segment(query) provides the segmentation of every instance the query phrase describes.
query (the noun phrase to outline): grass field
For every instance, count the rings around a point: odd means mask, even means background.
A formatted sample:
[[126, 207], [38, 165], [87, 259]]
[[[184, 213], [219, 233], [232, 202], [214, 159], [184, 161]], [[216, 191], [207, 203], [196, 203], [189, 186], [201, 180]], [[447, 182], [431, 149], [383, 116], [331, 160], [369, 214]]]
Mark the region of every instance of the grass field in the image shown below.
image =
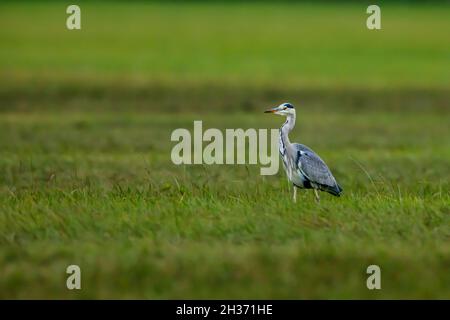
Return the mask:
[[[42, 4], [9, 2], [0, 4], [0, 298], [386, 298], [450, 298], [450, 84], [449, 7], [392, 5], [383, 6], [383, 31], [370, 33], [365, 27], [365, 7], [360, 5], [180, 4], [122, 4], [82, 3], [82, 31], [65, 30], [65, 5], [50, 1]], [[282, 170], [275, 176], [259, 176], [259, 166], [175, 166], [170, 159], [170, 133], [177, 128], [192, 128], [194, 120], [203, 120], [204, 128], [278, 128], [284, 119], [262, 113], [266, 108], [285, 101], [293, 102], [297, 108], [297, 125], [290, 139], [309, 145], [324, 158], [345, 190], [341, 199], [323, 194], [321, 204], [316, 204], [311, 190], [300, 192], [297, 205], [292, 202]], [[82, 291], [69, 291], [66, 287], [66, 266], [77, 263], [82, 269]], [[382, 267], [382, 290], [366, 289], [366, 267], [372, 263]]]

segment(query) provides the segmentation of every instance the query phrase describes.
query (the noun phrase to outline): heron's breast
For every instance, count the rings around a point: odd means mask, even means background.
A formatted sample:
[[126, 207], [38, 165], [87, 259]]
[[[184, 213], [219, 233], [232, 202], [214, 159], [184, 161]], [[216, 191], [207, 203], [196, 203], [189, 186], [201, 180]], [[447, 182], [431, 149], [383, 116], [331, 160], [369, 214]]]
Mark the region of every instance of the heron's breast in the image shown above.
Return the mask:
[[295, 170], [293, 173], [292, 178], [292, 183], [301, 188], [308, 188], [309, 185], [308, 180], [299, 170]]

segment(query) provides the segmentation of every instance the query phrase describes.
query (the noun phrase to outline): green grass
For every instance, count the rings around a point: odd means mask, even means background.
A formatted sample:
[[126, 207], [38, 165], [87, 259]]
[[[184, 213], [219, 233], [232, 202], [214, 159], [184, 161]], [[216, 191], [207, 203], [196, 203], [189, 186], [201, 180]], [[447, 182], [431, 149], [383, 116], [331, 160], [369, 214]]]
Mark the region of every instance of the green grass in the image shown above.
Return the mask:
[[[312, 192], [301, 192], [298, 204], [292, 204], [282, 172], [278, 176], [260, 177], [257, 166], [195, 166], [177, 167], [170, 162], [170, 132], [177, 127], [192, 128], [192, 121], [198, 116], [184, 116], [123, 113], [6, 113], [1, 117], [0, 204], [0, 261], [3, 269], [0, 284], [1, 297], [173, 298], [448, 298], [449, 236], [449, 143], [441, 138], [449, 135], [448, 114], [424, 113], [420, 115], [391, 112], [354, 114], [330, 111], [326, 113], [300, 109], [299, 124], [292, 139], [310, 144], [324, 157], [345, 189], [344, 196], [338, 199], [324, 194], [319, 205], [314, 202]], [[204, 117], [204, 127], [277, 127], [281, 118], [246, 113]], [[83, 269], [83, 291], [71, 294], [64, 286], [65, 265], [78, 263]], [[365, 268], [372, 263], [380, 265], [383, 273], [381, 292], [371, 292], [365, 288]]]
[[82, 31], [68, 31], [65, 27], [65, 3], [42, 4], [25, 2], [26, 3], [2, 5], [0, 13], [0, 38], [1, 42], [0, 61], [1, 71], [11, 79], [39, 82], [47, 78], [57, 81], [66, 78], [79, 78], [106, 81], [112, 77], [118, 81], [147, 81], [152, 78], [158, 81], [226, 81], [231, 83], [282, 84], [283, 87], [329, 87], [340, 86], [403, 87], [407, 86], [448, 88], [450, 63], [449, 58], [448, 31], [450, 27], [448, 16], [449, 5], [382, 5], [382, 31], [371, 31], [366, 28], [366, 4], [339, 5], [335, 4], [310, 5], [300, 4], [194, 4], [133, 4], [80, 2], [82, 13]]
[[[450, 134], [448, 18], [444, 9], [431, 6], [383, 6], [383, 31], [376, 33], [365, 30], [365, 8], [358, 5], [234, 5], [92, 4], [82, 4], [83, 31], [74, 33], [64, 29], [65, 5], [50, 3], [1, 4], [0, 15], [0, 298], [450, 298]], [[282, 168], [277, 176], [259, 176], [259, 166], [174, 166], [170, 159], [170, 133], [177, 128], [192, 128], [194, 120], [203, 120], [203, 128], [278, 128], [284, 119], [261, 113], [266, 107], [288, 100], [297, 105], [297, 125], [290, 140], [307, 144], [323, 157], [344, 189], [341, 199], [323, 193], [320, 204], [315, 203], [312, 191], [299, 191], [297, 204], [292, 203]], [[82, 291], [66, 290], [66, 266], [76, 264], [82, 268]], [[382, 291], [366, 289], [366, 269], [372, 263], [382, 267]]]

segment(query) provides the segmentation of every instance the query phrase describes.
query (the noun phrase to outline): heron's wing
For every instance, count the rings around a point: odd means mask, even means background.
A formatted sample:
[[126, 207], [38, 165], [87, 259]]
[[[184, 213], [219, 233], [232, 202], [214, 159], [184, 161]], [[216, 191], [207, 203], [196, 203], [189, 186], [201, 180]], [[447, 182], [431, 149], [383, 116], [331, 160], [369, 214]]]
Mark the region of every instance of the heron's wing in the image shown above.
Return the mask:
[[324, 186], [335, 187], [337, 184], [331, 172], [323, 160], [315, 153], [309, 148], [303, 145], [295, 144], [295, 147], [297, 151], [297, 164], [298, 168], [303, 175], [309, 180], [314, 183]]

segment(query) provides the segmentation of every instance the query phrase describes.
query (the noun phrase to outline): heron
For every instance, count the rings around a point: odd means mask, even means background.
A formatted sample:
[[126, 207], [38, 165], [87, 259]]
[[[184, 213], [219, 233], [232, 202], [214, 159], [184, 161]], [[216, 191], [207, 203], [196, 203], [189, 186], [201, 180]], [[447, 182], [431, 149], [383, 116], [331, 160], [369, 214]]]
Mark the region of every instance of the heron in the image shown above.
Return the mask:
[[297, 188], [304, 189], [313, 189], [317, 203], [320, 201], [319, 191], [324, 191], [339, 197], [343, 190], [339, 185], [328, 167], [322, 159], [310, 148], [302, 144], [290, 142], [288, 134], [292, 131], [295, 125], [296, 117], [296, 112], [294, 106], [290, 103], [283, 103], [278, 106], [265, 111], [265, 113], [270, 113], [287, 117], [286, 121], [281, 127], [279, 131], [279, 152], [283, 162], [283, 166], [288, 178], [288, 183], [293, 185], [293, 201], [296, 202]]

